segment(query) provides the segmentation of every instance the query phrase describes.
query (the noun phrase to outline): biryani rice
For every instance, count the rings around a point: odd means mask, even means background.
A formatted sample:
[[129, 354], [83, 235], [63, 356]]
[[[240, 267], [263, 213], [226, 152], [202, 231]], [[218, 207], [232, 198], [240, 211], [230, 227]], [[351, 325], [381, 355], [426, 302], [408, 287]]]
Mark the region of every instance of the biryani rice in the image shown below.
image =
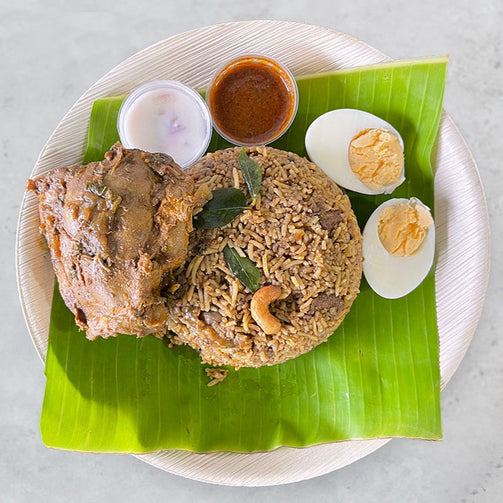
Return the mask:
[[[236, 368], [277, 364], [305, 353], [326, 340], [338, 327], [348, 312], [359, 290], [362, 270], [362, 251], [360, 230], [348, 198], [336, 184], [315, 164], [295, 154], [268, 147], [248, 147], [245, 152], [261, 167], [263, 178], [261, 191], [249, 208], [224, 227], [208, 230], [196, 230], [191, 234], [186, 264], [170, 274], [169, 282], [172, 293], [168, 297], [169, 327], [173, 344], [187, 344], [199, 351], [203, 362], [213, 365], [230, 365]], [[270, 312], [282, 322], [280, 332], [267, 336], [250, 314], [250, 304], [253, 294], [236, 279], [227, 266], [223, 252], [227, 245], [254, 262], [261, 272], [260, 286], [278, 285], [282, 292], [280, 298], [270, 305]], [[207, 184], [211, 190], [224, 187], [237, 187], [249, 196], [237, 159], [242, 148], [231, 148], [206, 155], [187, 170], [194, 178], [197, 187]]]

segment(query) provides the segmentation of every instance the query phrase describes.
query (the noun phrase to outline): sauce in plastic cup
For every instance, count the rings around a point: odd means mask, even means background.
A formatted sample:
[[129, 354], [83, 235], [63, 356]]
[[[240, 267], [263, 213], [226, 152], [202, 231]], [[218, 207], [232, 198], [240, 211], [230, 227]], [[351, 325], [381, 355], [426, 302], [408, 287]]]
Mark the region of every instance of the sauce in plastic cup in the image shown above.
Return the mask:
[[289, 128], [295, 117], [298, 105], [298, 91], [296, 82], [289, 69], [270, 57], [259, 55], [245, 55], [230, 61], [221, 67], [213, 77], [208, 87], [206, 98], [212, 117], [214, 127], [220, 135], [231, 143], [244, 146], [268, 144], [277, 139]]

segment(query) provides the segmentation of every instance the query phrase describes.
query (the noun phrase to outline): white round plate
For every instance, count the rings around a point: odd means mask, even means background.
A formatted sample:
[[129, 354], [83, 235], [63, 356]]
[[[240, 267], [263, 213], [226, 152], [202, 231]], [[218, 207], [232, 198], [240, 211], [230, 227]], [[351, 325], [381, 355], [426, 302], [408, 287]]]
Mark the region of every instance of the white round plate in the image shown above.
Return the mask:
[[[158, 43], [125, 60], [96, 83], [80, 98], [63, 119], [43, 149], [31, 175], [35, 177], [52, 168], [70, 165], [81, 161], [86, 141], [86, 132], [92, 104], [97, 98], [127, 93], [146, 81], [157, 79], [175, 79], [197, 88], [204, 88], [215, 69], [232, 57], [249, 53], [265, 53], [285, 63], [296, 76], [381, 62], [391, 60], [381, 52], [349, 36], [324, 27], [280, 21], [250, 21], [211, 26], [180, 34]], [[461, 135], [447, 114], [443, 113], [435, 158], [435, 209], [438, 238], [438, 259], [436, 273], [438, 326], [440, 337], [441, 387], [445, 386], [463, 358], [479, 320], [488, 282], [490, 245], [488, 212], [476, 165]], [[324, 474], [349, 464], [374, 451], [386, 443], [387, 439], [338, 442], [299, 449], [283, 447], [270, 452], [250, 454], [223, 452], [205, 454], [168, 450], [137, 457], [154, 466], [185, 477], [218, 484], [256, 486], [275, 485], [307, 479]], [[38, 208], [35, 196], [27, 192], [24, 198], [19, 218], [17, 242], [17, 271], [20, 297], [28, 329], [39, 354], [43, 360], [47, 351], [49, 322], [54, 276], [48, 253], [44, 250], [38, 230]]]

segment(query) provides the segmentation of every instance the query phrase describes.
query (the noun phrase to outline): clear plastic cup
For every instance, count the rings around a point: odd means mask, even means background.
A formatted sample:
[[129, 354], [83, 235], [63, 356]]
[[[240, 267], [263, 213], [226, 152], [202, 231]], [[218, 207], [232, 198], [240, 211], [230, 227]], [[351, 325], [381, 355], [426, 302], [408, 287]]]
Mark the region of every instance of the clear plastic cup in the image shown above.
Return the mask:
[[201, 96], [194, 89], [174, 80], [157, 80], [143, 84], [130, 93], [120, 107], [117, 122], [117, 126], [121, 142], [125, 148], [136, 148], [151, 152], [160, 152], [168, 154], [183, 168], [188, 167], [205, 153], [211, 139], [212, 129], [212, 121], [207, 105]]
[[[297, 85], [294, 76], [287, 67], [276, 60], [264, 55], [252, 54], [234, 58], [220, 67], [211, 78], [206, 93], [206, 99], [213, 121], [213, 126], [218, 133], [229, 142], [240, 146], [263, 145], [268, 144], [276, 140], [286, 132], [292, 123], [297, 112], [299, 98]], [[238, 71], [246, 70], [246, 65], [250, 69], [256, 68], [275, 75], [275, 80], [282, 86], [288, 101], [287, 108], [284, 112], [285, 117], [277, 123], [276, 127], [264, 131], [262, 135], [258, 134], [248, 136], [236, 134], [237, 128], [229, 121], [229, 117], [242, 117], [246, 118], [246, 114], [252, 114], [258, 110], [268, 113], [275, 108], [268, 109], [266, 87], [256, 88], [255, 103], [251, 100], [246, 104], [244, 96], [253, 96], [253, 83], [248, 91], [239, 93], [234, 90], [226, 95], [229, 99], [224, 99], [225, 103], [218, 103], [218, 93], [222, 93], [221, 89], [227, 79], [231, 78]], [[225, 114], [219, 114], [222, 106], [226, 107]], [[249, 82], [253, 82], [253, 75], [247, 77]], [[240, 102], [237, 96], [244, 97]], [[255, 81], [260, 82], [259, 77]], [[229, 124], [225, 123], [226, 119]]]

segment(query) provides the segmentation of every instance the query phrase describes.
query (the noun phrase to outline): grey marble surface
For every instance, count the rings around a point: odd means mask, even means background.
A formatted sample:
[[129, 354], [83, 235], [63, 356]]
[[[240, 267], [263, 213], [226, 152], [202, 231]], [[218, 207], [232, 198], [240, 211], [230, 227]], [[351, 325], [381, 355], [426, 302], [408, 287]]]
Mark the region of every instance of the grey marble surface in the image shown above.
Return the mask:
[[[0, 379], [0, 502], [130, 501], [226, 501], [465, 502], [494, 502], [503, 500], [503, 368], [501, 259], [502, 247], [503, 180], [501, 174], [503, 119], [503, 5], [501, 1], [389, 1], [354, 0], [350, 2], [289, 0], [242, 2], [223, 0], [215, 2], [191, 1], [69, 1], [0, 0], [0, 56], [1, 226], [1, 317], [2, 321]], [[373, 454], [337, 472], [295, 484], [265, 488], [231, 488], [200, 483], [162, 472], [129, 456], [82, 454], [47, 449], [41, 442], [38, 424], [45, 381], [42, 367], [23, 320], [16, 289], [14, 255], [17, 216], [26, 180], [44, 143], [67, 110], [90, 85], [121, 60], [152, 43], [185, 30], [226, 21], [253, 19], [281, 19], [324, 25], [360, 38], [395, 58], [406, 58], [450, 54], [445, 106], [467, 140], [477, 162], [486, 191], [493, 236], [493, 263], [488, 295], [482, 319], [464, 361], [442, 395], [444, 441], [438, 442], [394, 440]]]

